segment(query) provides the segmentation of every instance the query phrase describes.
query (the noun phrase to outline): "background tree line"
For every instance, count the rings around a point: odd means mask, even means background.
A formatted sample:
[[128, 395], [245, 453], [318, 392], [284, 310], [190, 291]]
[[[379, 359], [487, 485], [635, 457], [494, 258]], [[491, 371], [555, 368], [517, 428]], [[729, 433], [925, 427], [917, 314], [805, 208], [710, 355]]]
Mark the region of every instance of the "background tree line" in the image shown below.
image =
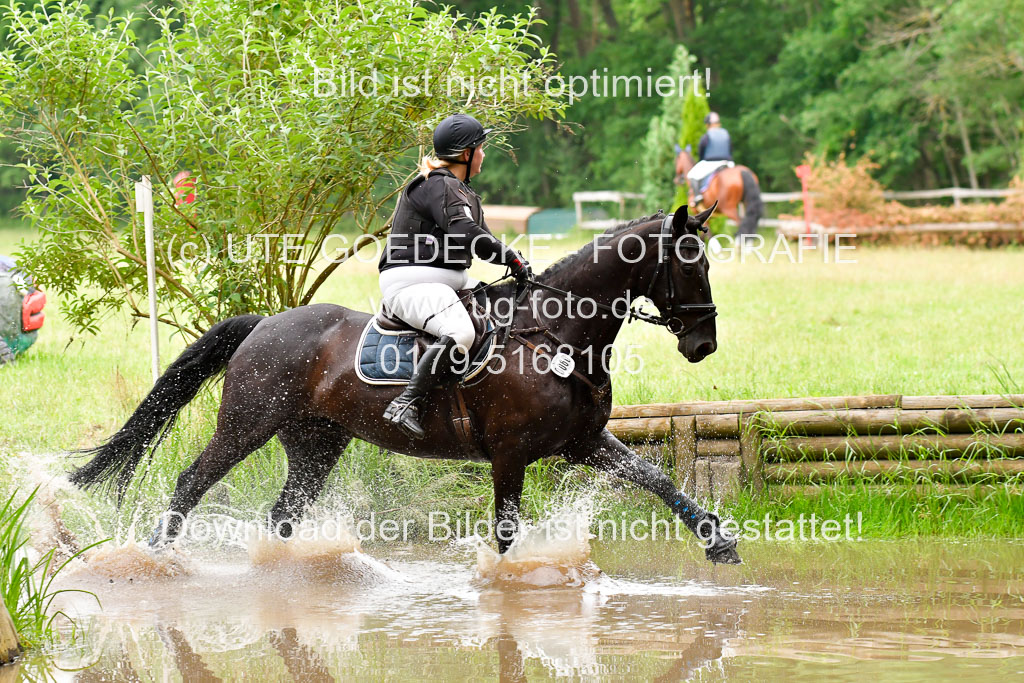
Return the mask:
[[[879, 165], [875, 176], [885, 186], [901, 189], [959, 186], [1003, 187], [1021, 168], [1024, 91], [1024, 0], [540, 0], [542, 38], [560, 56], [562, 74], [584, 74], [607, 67], [616, 74], [666, 73], [676, 45], [684, 43], [699, 68], [711, 68], [710, 107], [719, 112], [732, 135], [736, 159], [754, 168], [765, 188], [778, 191], [799, 188], [792, 170], [808, 151], [855, 160], [866, 154]], [[518, 161], [489, 159], [489, 168], [478, 184], [505, 201], [566, 206], [573, 191], [583, 189], [642, 190], [643, 168], [651, 159], [640, 144], [660, 106], [657, 100], [585, 98], [568, 109], [567, 119], [584, 125], [572, 135], [551, 122], [537, 123], [513, 139]], [[467, 13], [492, 5], [494, 0], [472, 0], [456, 3]], [[671, 167], [659, 172], [671, 183]]]
[[[606, 68], [613, 74], [667, 74], [677, 47], [683, 43], [700, 68], [712, 69], [710, 107], [719, 112], [733, 137], [736, 158], [758, 172], [764, 188], [782, 190], [798, 186], [792, 170], [807, 150], [855, 160], [866, 154], [878, 164], [877, 179], [892, 188], [911, 189], [957, 185], [1001, 188], [1021, 169], [1024, 92], [1024, 0], [552, 0], [534, 2], [546, 24], [535, 30], [558, 57], [564, 77]], [[643, 190], [643, 173], [672, 179], [663, 154], [652, 160], [642, 141], [663, 104], [654, 98], [584, 98], [570, 107], [564, 121], [531, 121], [526, 130], [508, 136], [514, 154], [492, 153], [477, 184], [493, 202], [564, 206], [578, 189]], [[453, 7], [470, 15], [494, 8], [507, 15], [524, 10], [524, 3], [489, 0], [459, 0]], [[9, 209], [21, 196], [15, 187], [24, 177], [18, 169], [0, 168], [0, 210]], [[97, 0], [90, 3], [99, 15], [107, 11], [146, 13], [146, 8], [169, 4], [166, 0], [145, 3], [129, 0]], [[158, 36], [156, 24], [144, 21], [136, 30], [141, 41]], [[14, 163], [14, 148], [0, 139], [0, 162]]]

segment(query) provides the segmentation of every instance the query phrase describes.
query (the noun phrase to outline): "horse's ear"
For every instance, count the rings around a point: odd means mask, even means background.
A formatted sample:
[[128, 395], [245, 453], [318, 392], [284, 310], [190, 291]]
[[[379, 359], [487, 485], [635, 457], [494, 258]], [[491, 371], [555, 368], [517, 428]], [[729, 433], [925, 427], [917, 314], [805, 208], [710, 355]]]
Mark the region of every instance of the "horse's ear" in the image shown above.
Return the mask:
[[686, 204], [683, 204], [674, 212], [672, 225], [673, 231], [676, 235], [680, 235], [685, 230], [688, 220], [688, 209]]
[[716, 200], [712, 206], [706, 210], [697, 214], [696, 214], [695, 218], [698, 222], [700, 226], [704, 226], [707, 221], [711, 216], [717, 207], [718, 201]]

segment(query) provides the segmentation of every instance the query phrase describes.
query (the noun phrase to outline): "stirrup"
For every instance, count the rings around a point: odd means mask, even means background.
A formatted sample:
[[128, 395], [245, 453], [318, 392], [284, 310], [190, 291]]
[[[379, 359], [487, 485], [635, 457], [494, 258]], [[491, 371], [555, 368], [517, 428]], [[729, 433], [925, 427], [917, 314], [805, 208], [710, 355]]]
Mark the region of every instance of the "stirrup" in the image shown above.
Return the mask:
[[418, 439], [424, 436], [425, 432], [419, 422], [419, 407], [422, 397], [414, 397], [410, 399], [405, 399], [400, 395], [389, 404], [384, 413], [384, 419], [397, 427], [407, 435]]

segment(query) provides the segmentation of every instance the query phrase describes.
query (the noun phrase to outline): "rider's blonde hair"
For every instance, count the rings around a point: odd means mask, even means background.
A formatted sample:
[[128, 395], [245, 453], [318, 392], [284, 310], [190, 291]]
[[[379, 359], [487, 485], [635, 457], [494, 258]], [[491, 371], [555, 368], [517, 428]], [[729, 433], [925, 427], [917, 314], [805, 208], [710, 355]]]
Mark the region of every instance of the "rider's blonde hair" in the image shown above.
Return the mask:
[[[417, 166], [417, 172], [421, 175], [425, 177], [433, 170], [445, 167], [450, 167], [452, 163], [448, 160], [429, 155], [422, 157]], [[459, 152], [460, 156], [465, 150]]]
[[428, 155], [422, 157], [417, 167], [417, 170], [419, 174], [425, 177], [433, 170], [450, 166], [450, 162], [433, 156]]

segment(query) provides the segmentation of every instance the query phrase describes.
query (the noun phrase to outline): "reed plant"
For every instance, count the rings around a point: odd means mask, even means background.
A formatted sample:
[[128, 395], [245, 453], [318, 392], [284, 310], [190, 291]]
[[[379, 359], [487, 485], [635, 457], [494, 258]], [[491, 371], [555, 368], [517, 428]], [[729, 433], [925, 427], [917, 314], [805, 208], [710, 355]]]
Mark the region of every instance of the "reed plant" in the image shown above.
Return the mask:
[[73, 592], [92, 594], [75, 589], [57, 589], [54, 584], [60, 574], [79, 554], [98, 544], [93, 544], [62, 561], [58, 559], [56, 546], [34, 559], [30, 557], [29, 535], [26, 526], [28, 514], [36, 495], [37, 489], [19, 502], [19, 492], [14, 489], [0, 507], [0, 594], [10, 614], [24, 647], [32, 647], [56, 640], [58, 633], [56, 626], [58, 619], [63, 619], [70, 626], [72, 638], [75, 631], [75, 621], [61, 609], [54, 609], [54, 603], [61, 594]]

